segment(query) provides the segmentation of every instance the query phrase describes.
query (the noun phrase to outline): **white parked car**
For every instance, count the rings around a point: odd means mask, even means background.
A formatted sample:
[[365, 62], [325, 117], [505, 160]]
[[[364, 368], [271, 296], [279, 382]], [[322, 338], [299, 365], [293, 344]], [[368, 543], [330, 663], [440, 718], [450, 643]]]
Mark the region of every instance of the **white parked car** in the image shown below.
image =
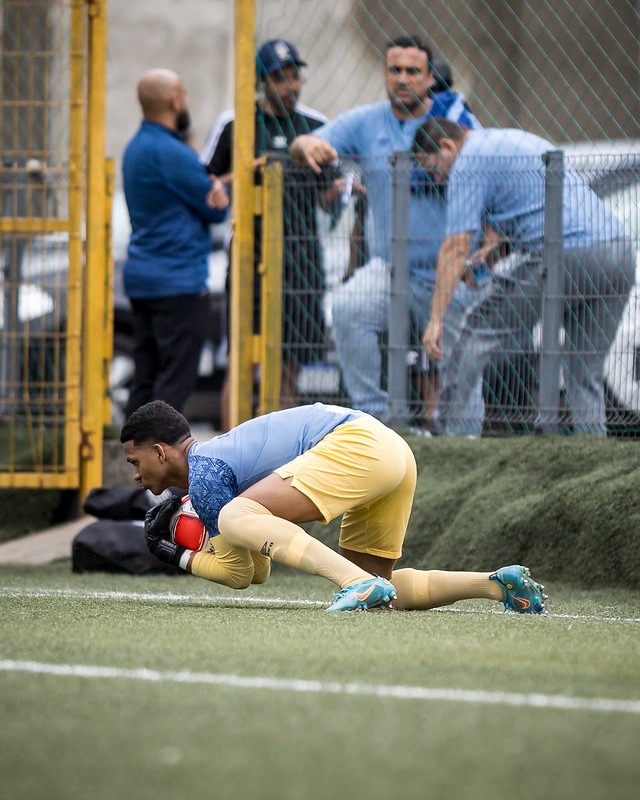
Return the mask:
[[620, 425], [640, 419], [640, 140], [615, 140], [586, 142], [567, 145], [562, 148], [568, 163], [582, 173], [595, 191], [611, 211], [625, 226], [636, 246], [636, 282], [632, 288], [616, 335], [605, 363], [605, 379], [612, 407]]

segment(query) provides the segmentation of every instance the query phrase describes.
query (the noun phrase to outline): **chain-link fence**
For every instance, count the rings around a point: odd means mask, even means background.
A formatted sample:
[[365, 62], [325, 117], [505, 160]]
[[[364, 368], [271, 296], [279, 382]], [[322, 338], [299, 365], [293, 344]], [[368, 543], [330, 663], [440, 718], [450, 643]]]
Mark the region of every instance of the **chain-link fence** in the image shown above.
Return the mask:
[[466, 96], [483, 126], [513, 126], [525, 128], [560, 143], [593, 139], [633, 138], [639, 136], [640, 100], [638, 92], [640, 84], [639, 3], [635, 0], [457, 0], [327, 0], [320, 5], [303, 0], [256, 0], [256, 42], [281, 37], [296, 44], [307, 64], [302, 101], [333, 117], [355, 105], [384, 99], [384, 57], [387, 40], [403, 35], [420, 36], [451, 68], [455, 88]]
[[[541, 430], [636, 432], [640, 419], [638, 360], [640, 311], [635, 273], [638, 251], [638, 194], [640, 190], [640, 155], [580, 155], [551, 151], [548, 157], [472, 159], [449, 186], [449, 224], [445, 191], [405, 152], [388, 159], [342, 162], [338, 179], [333, 168], [319, 183], [310, 171], [291, 165], [283, 173], [283, 373], [296, 378], [283, 384], [280, 406], [319, 400], [355, 405], [401, 426], [413, 426], [442, 433], [531, 432]], [[427, 362], [421, 340], [429, 318], [435, 280], [434, 267], [448, 224], [466, 227], [472, 207], [478, 211], [477, 232], [469, 246], [469, 256], [478, 251], [492, 224], [501, 237], [477, 264], [469, 260], [444, 322], [445, 363]], [[488, 219], [474, 199], [490, 191], [494, 195], [493, 216]], [[323, 206], [321, 195], [335, 183], [342, 193]], [[510, 202], [526, 204], [528, 213], [508, 218]], [[316, 210], [300, 201], [300, 192], [316, 200]]]
[[[263, 1], [256, 4], [256, 40], [281, 37], [295, 44], [307, 65], [301, 99], [335, 120], [354, 107], [384, 102], [388, 88], [384, 71], [388, 40], [407, 35], [421, 38], [433, 49], [435, 73], [474, 117], [478, 128], [517, 127], [546, 138], [545, 152], [561, 154], [562, 168], [539, 157], [528, 182], [515, 163], [502, 167], [502, 182], [493, 168], [495, 198], [477, 214], [492, 217], [491, 202], [501, 202], [511, 183], [537, 207], [538, 241], [521, 240], [520, 221], [498, 216], [494, 233], [500, 239], [488, 265], [472, 264], [474, 251], [482, 245], [482, 224], [469, 248], [467, 268], [445, 323], [445, 362], [428, 360], [421, 340], [429, 319], [438, 254], [467, 195], [452, 195], [446, 181], [436, 185], [410, 154], [412, 135], [371, 148], [363, 139], [383, 136], [372, 117], [359, 142], [345, 147], [345, 133], [321, 132], [340, 152], [339, 177], [324, 169], [322, 179], [340, 189], [324, 199], [312, 172], [290, 164], [284, 170], [283, 376], [289, 371], [280, 398], [270, 398], [270, 407], [318, 399], [355, 405], [396, 423], [452, 433], [527, 432], [542, 430], [635, 432], [639, 428], [637, 288], [635, 278], [638, 232], [640, 169], [638, 8], [631, 2], [554, 3], [457, 2], [374, 2], [328, 3], [311, 11], [308, 4]], [[576, 241], [561, 234], [568, 215], [584, 230], [584, 245], [624, 239], [625, 245], [599, 276], [580, 250], [579, 263], [568, 268], [566, 254]], [[612, 212], [625, 228], [592, 236], [590, 210], [568, 207], [564, 192], [581, 185], [602, 201], [597, 214]], [[315, 254], [297, 274], [296, 259], [286, 259], [300, 247]], [[290, 202], [296, 191], [315, 198], [315, 214], [299, 198]], [[322, 302], [310, 296], [323, 281]], [[477, 342], [492, 340], [480, 356]], [[451, 333], [447, 329], [456, 313], [460, 316]], [[304, 229], [295, 223], [304, 210]]]
[[[104, 98], [95, 90], [98, 71], [88, 53], [104, 40], [104, 9], [96, 2], [90, 11], [87, 3], [35, 0], [17, 2], [5, 0], [0, 7], [0, 62], [3, 68], [0, 89], [0, 194], [2, 213], [0, 224], [0, 485], [78, 488], [87, 475], [87, 463], [94, 483], [100, 474], [104, 387], [95, 384], [91, 391], [84, 367], [91, 361], [102, 371], [103, 315], [107, 254], [104, 242], [105, 149], [94, 146], [95, 136], [105, 135], [94, 122]], [[93, 281], [103, 285], [95, 296], [87, 293]], [[100, 200], [87, 215], [87, 203], [90, 196]], [[101, 161], [101, 176], [95, 172], [94, 157]], [[89, 190], [88, 171], [97, 179]], [[93, 344], [89, 345], [90, 325]]]

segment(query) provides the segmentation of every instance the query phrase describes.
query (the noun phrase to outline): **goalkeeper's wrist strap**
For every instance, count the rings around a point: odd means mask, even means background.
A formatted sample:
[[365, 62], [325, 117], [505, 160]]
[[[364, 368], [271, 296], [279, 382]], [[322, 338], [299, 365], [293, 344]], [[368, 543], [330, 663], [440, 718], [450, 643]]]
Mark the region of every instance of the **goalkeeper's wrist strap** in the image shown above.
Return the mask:
[[186, 569], [183, 563], [188, 561], [192, 552], [168, 540], [161, 539], [157, 542], [154, 553], [157, 558], [165, 563]]
[[194, 555], [194, 551], [186, 548], [180, 548], [183, 550], [182, 554], [179, 559], [179, 567], [185, 571], [189, 571], [188, 566], [193, 555]]

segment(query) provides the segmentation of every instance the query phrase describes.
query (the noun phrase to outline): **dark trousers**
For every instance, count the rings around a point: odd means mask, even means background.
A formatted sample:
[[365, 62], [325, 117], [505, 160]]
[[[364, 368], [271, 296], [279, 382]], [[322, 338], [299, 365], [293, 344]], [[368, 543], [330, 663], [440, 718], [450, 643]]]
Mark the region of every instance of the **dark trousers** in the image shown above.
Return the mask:
[[[606, 409], [604, 385], [604, 361], [613, 341], [635, 277], [635, 249], [631, 240], [616, 240], [579, 248], [565, 248], [563, 258], [564, 301], [563, 310], [564, 342], [560, 345], [566, 396], [571, 409], [572, 423], [576, 432], [606, 435]], [[522, 353], [521, 342], [530, 347], [533, 326], [540, 320], [542, 311], [542, 262], [524, 263], [511, 273], [494, 276], [478, 293], [477, 301], [468, 310], [462, 331], [446, 369], [445, 387], [440, 402], [443, 416], [455, 423], [461, 416], [469, 395], [493, 355], [500, 352]]]
[[135, 373], [126, 411], [127, 418], [140, 406], [152, 400], [164, 400], [180, 412], [197, 381], [199, 360], [203, 344], [208, 337], [211, 321], [211, 307], [209, 294], [204, 293], [196, 295], [184, 295], [160, 298], [131, 300], [134, 316], [133, 328]]

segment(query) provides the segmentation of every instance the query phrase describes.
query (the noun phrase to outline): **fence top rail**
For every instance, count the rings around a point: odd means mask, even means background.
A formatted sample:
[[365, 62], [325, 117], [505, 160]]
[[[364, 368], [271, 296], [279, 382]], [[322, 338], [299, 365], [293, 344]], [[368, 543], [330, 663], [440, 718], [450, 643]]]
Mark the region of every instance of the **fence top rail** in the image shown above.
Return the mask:
[[60, 232], [71, 232], [70, 220], [61, 219], [39, 218], [33, 218], [0, 218], [0, 233], [7, 233], [34, 234]]

